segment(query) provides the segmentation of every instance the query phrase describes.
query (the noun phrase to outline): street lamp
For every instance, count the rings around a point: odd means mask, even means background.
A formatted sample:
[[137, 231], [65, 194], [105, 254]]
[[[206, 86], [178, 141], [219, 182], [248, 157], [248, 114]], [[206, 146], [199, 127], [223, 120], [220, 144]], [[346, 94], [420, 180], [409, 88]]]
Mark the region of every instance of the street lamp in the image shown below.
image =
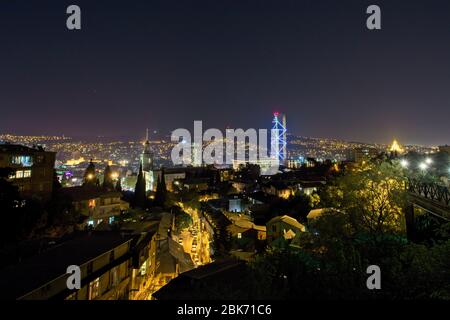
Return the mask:
[[425, 162], [423, 162], [419, 164], [419, 168], [423, 171], [424, 171], [428, 168], [428, 164]]
[[431, 158], [426, 158], [425, 161], [426, 164], [429, 165], [433, 163], [431, 162], [433, 162]]
[[409, 162], [405, 159], [403, 159], [400, 161], [400, 165], [404, 168], [408, 168], [409, 164]]

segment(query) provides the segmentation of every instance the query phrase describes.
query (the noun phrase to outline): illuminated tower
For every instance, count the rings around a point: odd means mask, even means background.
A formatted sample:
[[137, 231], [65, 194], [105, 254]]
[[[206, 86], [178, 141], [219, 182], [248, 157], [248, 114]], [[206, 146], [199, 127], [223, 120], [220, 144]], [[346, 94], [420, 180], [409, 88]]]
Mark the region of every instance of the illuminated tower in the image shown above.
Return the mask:
[[146, 184], [146, 191], [154, 190], [153, 189], [153, 157], [151, 152], [149, 139], [148, 128], [146, 131], [146, 139], [144, 143], [144, 147], [143, 152], [141, 156], [142, 169]]
[[404, 150], [403, 149], [400, 145], [397, 140], [394, 139], [394, 140], [391, 146], [390, 147], [390, 151], [392, 152], [403, 153]]
[[397, 157], [403, 153], [404, 151], [404, 150], [401, 146], [395, 138], [392, 144], [389, 148], [389, 150], [391, 154], [392, 157]]
[[276, 111], [273, 115], [272, 125], [273, 124], [272, 130], [271, 141], [271, 147], [274, 148], [274, 154], [277, 160], [278, 159], [280, 164], [284, 164], [287, 158], [287, 151], [286, 144], [287, 146], [286, 134], [287, 130], [286, 123], [286, 116], [277, 112]]

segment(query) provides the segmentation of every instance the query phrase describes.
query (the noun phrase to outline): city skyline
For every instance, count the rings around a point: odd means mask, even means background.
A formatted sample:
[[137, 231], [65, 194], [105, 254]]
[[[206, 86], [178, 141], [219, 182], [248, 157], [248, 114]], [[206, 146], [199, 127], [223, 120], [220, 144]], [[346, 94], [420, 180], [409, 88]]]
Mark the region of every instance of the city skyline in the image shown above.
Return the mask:
[[[346, 314], [363, 314], [345, 306], [347, 301], [383, 302], [398, 301], [448, 301], [450, 297], [450, 95], [450, 1], [334, 0], [39, 0], [0, 1], [0, 209], [3, 229], [0, 233], [0, 300], [77, 301], [151, 301], [146, 310], [168, 318], [246, 317], [251, 316], [280, 318], [282, 310], [298, 317], [307, 309], [315, 311], [343, 304]], [[309, 301], [320, 302], [321, 308], [311, 308]]]
[[82, 30], [70, 31], [65, 27], [67, 1], [30, 3], [24, 1], [2, 4], [0, 36], [4, 49], [0, 53], [0, 76], [2, 116], [0, 120], [0, 132], [20, 135], [53, 134], [71, 136], [107, 136], [140, 137], [146, 128], [166, 133], [181, 127], [189, 129], [194, 120], [202, 120], [207, 128], [268, 128], [267, 117], [276, 111], [288, 114], [290, 134], [312, 137], [323, 137], [371, 143], [390, 143], [394, 137], [404, 144], [437, 145], [447, 144], [450, 131], [448, 124], [450, 94], [445, 88], [448, 78], [450, 46], [448, 42], [449, 31], [445, 24], [450, 18], [449, 3], [435, 0], [425, 5], [417, 1], [408, 2], [408, 6], [381, 1], [377, 2], [382, 10], [382, 30], [370, 31], [365, 28], [367, 1], [351, 1], [341, 4], [326, 0], [313, 3], [301, 1], [268, 1], [262, 5], [255, 1], [207, 3], [203, 1], [188, 4], [163, 1], [137, 1], [125, 7], [120, 1], [109, 1], [107, 7], [87, 1], [76, 1], [82, 11]]

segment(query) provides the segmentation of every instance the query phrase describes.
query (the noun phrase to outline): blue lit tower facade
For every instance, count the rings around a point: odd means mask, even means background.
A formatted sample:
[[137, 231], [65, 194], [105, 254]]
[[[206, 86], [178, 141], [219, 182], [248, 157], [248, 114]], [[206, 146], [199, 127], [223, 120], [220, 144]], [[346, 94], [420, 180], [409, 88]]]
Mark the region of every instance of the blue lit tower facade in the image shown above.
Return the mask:
[[286, 135], [287, 131], [286, 122], [286, 116], [277, 112], [273, 113], [271, 143], [271, 148], [274, 148], [274, 152], [272, 153], [279, 161], [279, 165], [284, 165], [287, 158], [287, 147], [286, 149], [287, 144]]

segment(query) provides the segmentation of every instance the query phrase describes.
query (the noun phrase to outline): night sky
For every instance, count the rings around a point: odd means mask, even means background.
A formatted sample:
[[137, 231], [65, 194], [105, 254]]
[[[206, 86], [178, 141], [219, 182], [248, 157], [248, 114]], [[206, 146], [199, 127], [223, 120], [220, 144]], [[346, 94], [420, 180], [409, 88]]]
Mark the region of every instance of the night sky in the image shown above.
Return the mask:
[[[124, 1], [0, 0], [0, 133], [31, 134], [64, 134], [68, 136], [96, 135], [142, 137], [147, 127], [165, 132], [181, 127], [191, 129], [194, 120], [204, 120], [204, 127], [269, 128], [272, 111], [286, 112], [289, 132], [305, 136], [339, 138], [353, 141], [390, 142], [395, 136], [403, 143], [436, 144], [450, 143], [450, 0], [399, 1], [273, 0], [130, 0]], [[369, 4], [378, 4], [382, 10], [382, 31], [369, 31], [366, 27], [366, 9]], [[82, 12], [82, 31], [69, 31], [66, 27], [66, 7], [71, 4], [80, 5]]]

